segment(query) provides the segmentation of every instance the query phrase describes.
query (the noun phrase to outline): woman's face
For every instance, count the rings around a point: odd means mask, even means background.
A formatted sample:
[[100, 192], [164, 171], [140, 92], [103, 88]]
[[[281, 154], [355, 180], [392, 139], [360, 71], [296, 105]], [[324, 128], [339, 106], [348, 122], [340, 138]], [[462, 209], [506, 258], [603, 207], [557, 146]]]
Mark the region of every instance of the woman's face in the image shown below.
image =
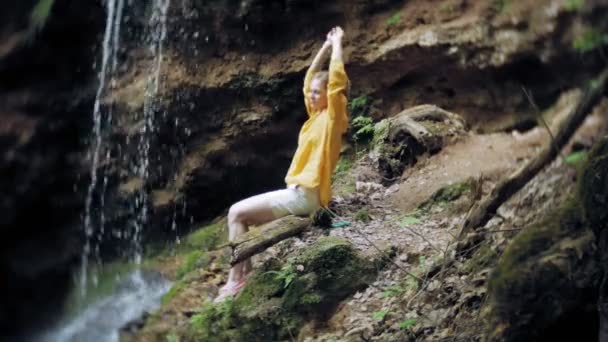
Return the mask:
[[310, 90], [308, 95], [309, 103], [313, 110], [324, 110], [327, 106], [327, 87], [326, 82], [316, 78], [311, 81]]

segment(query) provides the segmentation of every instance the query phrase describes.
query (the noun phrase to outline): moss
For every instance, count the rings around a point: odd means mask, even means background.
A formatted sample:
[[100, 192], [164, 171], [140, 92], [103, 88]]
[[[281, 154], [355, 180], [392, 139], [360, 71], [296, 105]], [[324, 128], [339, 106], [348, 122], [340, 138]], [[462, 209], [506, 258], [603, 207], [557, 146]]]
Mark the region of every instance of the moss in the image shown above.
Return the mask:
[[603, 137], [595, 146], [590, 153], [583, 167], [583, 172], [579, 182], [578, 193], [581, 200], [584, 217], [589, 226], [597, 233], [608, 226], [608, 212], [606, 209], [608, 205], [608, 137]]
[[357, 221], [365, 222], [369, 222], [371, 219], [367, 208], [360, 208], [355, 214], [354, 219]]
[[196, 249], [199, 250], [210, 250], [226, 240], [224, 232], [224, 228], [226, 224], [226, 220], [224, 219], [214, 223], [210, 224], [197, 229], [185, 237], [184, 241], [182, 243], [182, 248], [188, 250]]
[[458, 199], [466, 193], [471, 191], [473, 185], [472, 184], [473, 180], [471, 179], [465, 181], [446, 186], [440, 189], [433, 194], [431, 198], [420, 205], [420, 209], [424, 210], [428, 210], [437, 205], [441, 205], [443, 206]]
[[332, 181], [336, 194], [345, 194], [354, 193], [356, 190], [356, 181], [354, 176], [351, 171], [354, 164], [355, 156], [351, 153], [342, 155], [338, 161], [334, 174], [332, 176]]
[[30, 18], [30, 32], [34, 32], [38, 31], [43, 28], [51, 13], [52, 8], [55, 0], [39, 0], [36, 4], [31, 13]]
[[208, 255], [204, 252], [199, 250], [196, 250], [189, 253], [186, 257], [184, 262], [180, 266], [177, 271], [176, 276], [177, 279], [181, 279], [185, 275], [193, 270], [197, 268], [203, 267], [208, 264], [209, 259]]
[[487, 243], [482, 245], [479, 249], [477, 249], [471, 258], [465, 262], [464, 267], [464, 271], [475, 274], [485, 268], [493, 266], [497, 261], [498, 254], [496, 250], [492, 246], [490, 243]]
[[597, 268], [594, 257], [595, 250], [593, 234], [582, 224], [581, 211], [576, 199], [572, 198], [551, 217], [543, 222], [528, 227], [513, 240], [500, 259], [490, 277], [488, 291], [490, 306], [488, 318], [490, 340], [523, 340], [538, 339], [551, 324], [559, 319], [566, 313], [576, 308], [589, 299], [584, 295], [597, 285]]
[[375, 269], [370, 261], [358, 255], [348, 241], [332, 237], [323, 237], [310, 247], [291, 258], [289, 264], [298, 265], [300, 269], [287, 286], [283, 277], [277, 276], [286, 265], [274, 259], [265, 263], [262, 268], [252, 275], [245, 288], [235, 299], [220, 305], [205, 304], [191, 321], [190, 335], [197, 340], [212, 341], [264, 341], [290, 339], [298, 334], [299, 330], [306, 322], [316, 318], [321, 319], [331, 312], [340, 300], [371, 282], [375, 274]]

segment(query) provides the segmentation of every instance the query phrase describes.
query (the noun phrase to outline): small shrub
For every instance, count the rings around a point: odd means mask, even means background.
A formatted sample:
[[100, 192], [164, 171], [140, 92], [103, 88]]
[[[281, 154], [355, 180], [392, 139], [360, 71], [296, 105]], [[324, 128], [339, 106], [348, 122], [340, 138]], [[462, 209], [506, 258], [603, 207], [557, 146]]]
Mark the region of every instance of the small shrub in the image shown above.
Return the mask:
[[564, 7], [566, 10], [567, 11], [572, 12], [576, 12], [581, 10], [584, 5], [584, 0], [566, 0]]
[[390, 311], [389, 309], [384, 309], [373, 313], [372, 318], [377, 321], [383, 321], [386, 316]]
[[353, 135], [353, 139], [356, 141], [366, 141], [371, 140], [374, 134], [374, 128], [373, 121], [370, 117], [366, 116], [359, 116], [352, 121], [352, 125], [356, 132]]
[[604, 45], [608, 44], [608, 35], [601, 32], [595, 29], [589, 29], [581, 35], [576, 38], [573, 42], [573, 48], [579, 52], [584, 53], [592, 51], [598, 49]]
[[401, 13], [395, 13], [387, 20], [386, 25], [388, 27], [395, 25], [401, 21]]
[[508, 11], [509, 9], [509, 4], [508, 0], [495, 0], [495, 2], [494, 2], [496, 10], [500, 13], [504, 13]]
[[399, 328], [402, 329], [407, 329], [411, 327], [417, 323], [417, 320], [415, 319], [410, 319], [399, 323]]
[[362, 208], [356, 212], [355, 217], [354, 217], [356, 221], [367, 222], [369, 222], [371, 219], [368, 211], [367, 208]]

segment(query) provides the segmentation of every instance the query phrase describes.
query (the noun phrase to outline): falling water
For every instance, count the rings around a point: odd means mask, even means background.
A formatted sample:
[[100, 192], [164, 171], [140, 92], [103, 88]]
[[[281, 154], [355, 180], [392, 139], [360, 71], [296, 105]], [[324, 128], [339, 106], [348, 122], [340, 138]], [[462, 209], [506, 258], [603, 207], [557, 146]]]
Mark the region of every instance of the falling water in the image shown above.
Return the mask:
[[[110, 162], [111, 158], [107, 136], [112, 125], [112, 106], [102, 106], [101, 102], [108, 94], [108, 80], [112, 80], [117, 68], [122, 18], [125, 0], [105, 0], [107, 14], [103, 39], [99, 81], [93, 109], [93, 135], [91, 151], [89, 156], [91, 160], [90, 183], [87, 190], [83, 223], [85, 242], [82, 254], [80, 278], [80, 296], [83, 302], [87, 301], [87, 281], [96, 286], [97, 273], [92, 271], [91, 282], [87, 278], [92, 256], [101, 265], [99, 246], [103, 239], [106, 220], [104, 211], [105, 193], [108, 187], [109, 178], [99, 161]], [[74, 313], [62, 320], [59, 325], [38, 336], [37, 341], [118, 341], [119, 329], [128, 323], [159, 306], [161, 297], [170, 287], [169, 282], [158, 274], [147, 273], [138, 267], [125, 278], [117, 276], [117, 288], [109, 295], [94, 302], [83, 311]], [[139, 266], [141, 262], [141, 233], [148, 220], [148, 194], [145, 185], [149, 176], [151, 138], [155, 131], [155, 113], [159, 111], [156, 97], [159, 91], [162, 59], [163, 45], [167, 35], [167, 14], [170, 0], [154, 0], [152, 13], [149, 23], [149, 33], [146, 39], [153, 61], [147, 82], [143, 112], [143, 122], [138, 143], [138, 154], [134, 175], [140, 178], [143, 185], [135, 199], [133, 205], [135, 209], [131, 225], [132, 231], [119, 233], [121, 237], [131, 237], [133, 252], [132, 260]]]
[[[85, 202], [84, 224], [85, 242], [82, 253], [81, 262], [80, 282], [82, 294], [85, 294], [87, 282], [87, 273], [91, 249], [93, 247], [97, 255], [103, 227], [95, 227], [92, 221], [92, 209], [95, 191], [98, 181], [98, 172], [99, 162], [103, 140], [102, 124], [103, 122], [103, 114], [101, 110], [101, 99], [105, 92], [110, 56], [112, 56], [112, 61], [111, 70], [115, 70], [116, 58], [116, 52], [118, 49], [120, 27], [124, 0], [118, 0], [118, 10], [116, 10], [116, 0], [107, 0], [106, 4], [107, 8], [107, 15], [102, 50], [102, 54], [101, 69], [99, 73], [99, 85], [96, 94], [93, 112], [93, 128], [94, 144], [91, 153], [91, 180], [89, 185]], [[95, 232], [97, 232], [96, 241], [92, 241]], [[111, 118], [106, 115], [106, 120], [111, 122]], [[107, 184], [107, 180], [104, 176], [104, 184]], [[103, 208], [99, 208], [99, 212], [103, 212]]]
[[166, 38], [167, 32], [167, 14], [170, 0], [154, 0], [153, 12], [149, 22], [150, 28], [149, 48], [154, 58], [152, 67], [153, 69], [147, 81], [147, 85], [144, 104], [143, 117], [144, 124], [141, 129], [138, 147], [138, 162], [137, 173], [144, 185], [140, 190], [135, 202], [135, 208], [137, 217], [133, 219], [133, 233], [132, 238], [134, 250], [133, 259], [136, 264], [140, 264], [142, 252], [141, 243], [141, 233], [147, 222], [148, 218], [148, 194], [145, 184], [149, 177], [150, 163], [150, 153], [151, 136], [155, 130], [155, 114], [159, 109], [157, 102], [157, 95], [159, 90], [160, 78], [160, 72], [163, 56], [163, 44]]

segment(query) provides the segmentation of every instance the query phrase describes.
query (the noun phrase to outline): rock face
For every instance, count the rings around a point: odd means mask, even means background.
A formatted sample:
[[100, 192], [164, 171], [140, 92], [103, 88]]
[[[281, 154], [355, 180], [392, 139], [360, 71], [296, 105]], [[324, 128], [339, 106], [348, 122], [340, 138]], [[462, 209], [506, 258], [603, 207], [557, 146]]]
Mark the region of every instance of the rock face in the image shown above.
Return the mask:
[[[501, 258], [490, 279], [489, 286], [489, 297], [490, 309], [487, 316], [489, 325], [489, 340], [504, 341], [549, 341], [560, 339], [596, 340], [600, 330], [600, 341], [605, 341], [608, 329], [606, 309], [606, 258], [607, 254], [605, 208], [608, 192], [607, 184], [608, 166], [606, 160], [608, 148], [608, 139], [604, 138], [596, 143], [581, 174], [578, 193], [550, 218], [538, 224], [528, 227], [514, 239]], [[577, 325], [576, 331], [571, 330], [572, 325]]]
[[56, 318], [66, 292], [72, 283], [70, 267], [79, 256], [81, 233], [77, 226], [83, 202], [81, 182], [79, 177], [84, 161], [83, 157], [90, 128], [94, 75], [91, 65], [96, 55], [95, 45], [103, 23], [103, 9], [100, 4], [77, 1], [57, 1], [50, 15], [44, 23], [32, 16], [37, 1], [10, 1], [3, 5], [0, 27], [0, 171], [2, 175], [0, 182], [0, 230], [2, 234], [0, 250], [0, 329], [5, 336], [39, 324], [42, 318]]
[[[145, 86], [149, 61], [138, 47], [135, 32], [125, 44], [133, 49], [121, 54], [122, 67], [105, 102], [116, 112], [111, 144], [106, 147], [111, 157], [106, 166], [111, 184], [106, 203], [121, 203], [106, 210], [113, 226], [120, 227], [130, 213], [121, 211], [139, 189], [151, 191], [152, 221], [159, 230], [168, 230], [174, 217], [180, 227], [214, 216], [236, 201], [259, 192], [280, 188], [296, 144], [298, 130], [305, 119], [301, 90], [303, 74], [329, 26], [339, 24], [345, 27], [347, 71], [352, 81], [351, 99], [364, 94], [369, 98], [368, 114], [377, 119], [392, 116], [414, 105], [430, 103], [460, 115], [476, 129], [491, 130], [533, 123], [535, 115], [521, 89], [522, 84], [530, 88], [541, 107], [553, 102], [564, 84], [572, 85], [595, 66], [591, 60], [588, 69], [575, 71], [569, 66], [578, 52], [572, 50], [572, 41], [590, 25], [601, 26], [593, 12], [606, 10], [600, 2], [586, 2], [584, 7], [573, 9], [547, 1], [534, 4], [509, 4], [508, 8], [481, 1], [446, 1], [440, 5], [415, 1], [403, 4], [390, 1], [354, 2], [280, 1], [276, 2], [246, 1], [207, 4], [195, 1], [182, 1], [169, 9], [168, 37], [161, 69], [162, 80], [154, 126], [156, 130], [152, 140], [150, 177], [144, 181], [129, 173], [137, 154], [136, 143], [140, 137]], [[128, 22], [136, 28], [142, 23], [132, 19]], [[146, 8], [132, 8], [139, 13], [146, 13]]]
[[[117, 66], [103, 101], [103, 111], [113, 111], [112, 125], [105, 128], [101, 155], [108, 156], [98, 171], [109, 181], [103, 195], [106, 205], [95, 212], [108, 218], [101, 253], [114, 253], [126, 222], [133, 216], [131, 209], [137, 191], [149, 193], [150, 220], [144, 236], [151, 239], [177, 226], [180, 234], [194, 222], [209, 219], [243, 197], [284, 186], [283, 179], [297, 142], [297, 131], [305, 119], [301, 90], [303, 74], [327, 31], [332, 25], [342, 25], [346, 32], [346, 68], [352, 82], [351, 98], [367, 94], [371, 103], [368, 115], [379, 120], [418, 104], [431, 103], [462, 116], [476, 129], [488, 130], [519, 125], [533, 113], [520, 89], [522, 83], [532, 90], [541, 107], [555, 100], [565, 83], [570, 87], [597, 68], [593, 59], [581, 66], [579, 53], [571, 48], [574, 40], [591, 27], [602, 30], [605, 5], [602, 1], [585, 1], [583, 7], [573, 9], [555, 1], [515, 2], [447, 0], [435, 3], [421, 0], [402, 2], [385, 0], [363, 1], [338, 0], [220, 1], [171, 1], [159, 94], [155, 99], [153, 131], [150, 135], [150, 166], [148, 179], [139, 179], [133, 171], [142, 132], [147, 83], [151, 61], [142, 42], [150, 17], [150, 2], [127, 2]], [[90, 141], [92, 102], [97, 82], [93, 62], [99, 60], [105, 16], [102, 2], [54, 1], [46, 22], [30, 14], [41, 2], [32, 0], [7, 3], [11, 10], [0, 12], [0, 116], [0, 122], [2, 211], [1, 294], [0, 326], [6, 332], [24, 327], [18, 322], [35, 321], [49, 308], [58, 308], [62, 298], [44, 291], [63, 292], [69, 285], [69, 264], [76, 262], [81, 248], [80, 219], [90, 172], [86, 151]]]

